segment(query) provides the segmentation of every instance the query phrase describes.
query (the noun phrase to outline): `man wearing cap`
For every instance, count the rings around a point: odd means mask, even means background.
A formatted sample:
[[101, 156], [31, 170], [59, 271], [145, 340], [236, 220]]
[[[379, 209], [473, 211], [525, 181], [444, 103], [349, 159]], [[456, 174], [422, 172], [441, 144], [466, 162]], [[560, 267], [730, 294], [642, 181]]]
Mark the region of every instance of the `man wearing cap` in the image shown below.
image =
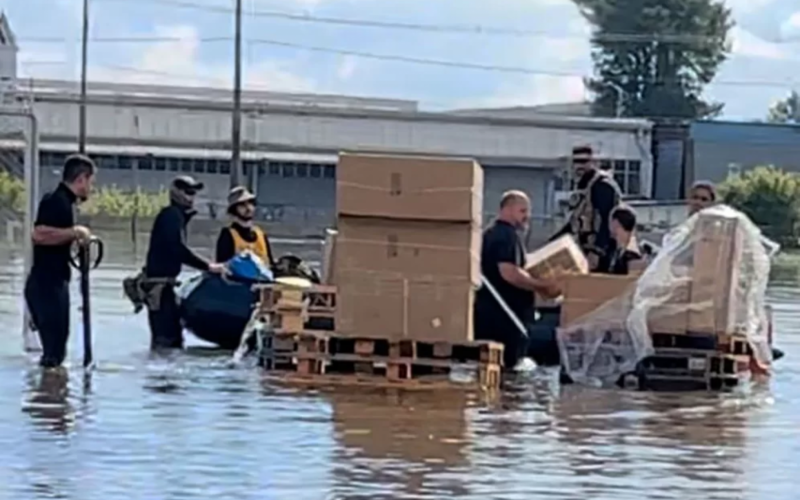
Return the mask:
[[151, 297], [147, 300], [148, 317], [151, 333], [151, 348], [158, 349], [183, 348], [182, 326], [175, 291], [173, 287], [184, 264], [198, 270], [223, 273], [225, 268], [221, 264], [211, 263], [200, 257], [187, 246], [187, 224], [196, 213], [194, 209], [195, 194], [204, 188], [203, 184], [188, 176], [179, 176], [173, 181], [170, 191], [170, 204], [162, 209], [157, 215], [152, 228], [143, 281], [150, 284]]
[[591, 146], [576, 146], [572, 152], [572, 160], [577, 186], [577, 191], [570, 203], [571, 214], [568, 222], [552, 239], [568, 234], [572, 234], [589, 260], [593, 272], [608, 272], [611, 258], [617, 247], [610, 231], [610, 214], [621, 202], [621, 191], [612, 176], [598, 168]]
[[256, 207], [255, 203], [256, 197], [245, 188], [240, 186], [232, 189], [228, 197], [228, 207], [227, 211], [232, 220], [230, 225], [222, 229], [217, 240], [216, 249], [216, 261], [221, 262], [226, 262], [243, 251], [249, 251], [260, 258], [265, 265], [274, 268], [275, 264], [268, 237], [262, 230], [254, 225], [253, 221]]

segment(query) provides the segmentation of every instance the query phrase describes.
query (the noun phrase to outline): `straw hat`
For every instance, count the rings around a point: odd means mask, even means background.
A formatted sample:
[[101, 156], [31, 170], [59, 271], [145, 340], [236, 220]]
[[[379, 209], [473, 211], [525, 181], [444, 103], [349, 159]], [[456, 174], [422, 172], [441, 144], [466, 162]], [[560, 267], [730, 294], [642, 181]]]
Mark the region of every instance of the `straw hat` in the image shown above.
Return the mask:
[[244, 187], [239, 186], [232, 189], [231, 190], [228, 196], [228, 204], [229, 210], [237, 205], [248, 202], [253, 202], [256, 200], [256, 196]]

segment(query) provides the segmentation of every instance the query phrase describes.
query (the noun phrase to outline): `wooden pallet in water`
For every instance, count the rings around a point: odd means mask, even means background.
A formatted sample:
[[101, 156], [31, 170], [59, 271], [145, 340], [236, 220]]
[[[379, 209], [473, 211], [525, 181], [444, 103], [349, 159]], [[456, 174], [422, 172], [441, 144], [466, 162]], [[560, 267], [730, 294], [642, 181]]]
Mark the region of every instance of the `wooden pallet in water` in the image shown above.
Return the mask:
[[698, 351], [713, 351], [727, 354], [738, 355], [747, 355], [751, 353], [750, 347], [746, 337], [739, 335], [690, 333], [678, 334], [651, 333], [653, 346], [656, 350], [663, 349], [678, 349]]
[[750, 378], [750, 356], [741, 354], [726, 354], [713, 351], [670, 349], [657, 349], [654, 355], [643, 360], [633, 382], [626, 380], [626, 385], [651, 390], [725, 390], [737, 387]]

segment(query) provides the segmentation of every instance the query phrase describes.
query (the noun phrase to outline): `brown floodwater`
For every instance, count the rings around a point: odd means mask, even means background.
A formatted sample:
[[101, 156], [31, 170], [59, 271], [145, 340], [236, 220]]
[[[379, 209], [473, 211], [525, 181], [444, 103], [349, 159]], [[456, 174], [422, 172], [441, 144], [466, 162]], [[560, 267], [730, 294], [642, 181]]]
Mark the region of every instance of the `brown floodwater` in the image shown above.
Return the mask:
[[[73, 324], [68, 377], [43, 376], [22, 349], [21, 327], [22, 273], [19, 253], [0, 248], [0, 316], [5, 332], [0, 343], [0, 499], [145, 500], [212, 499], [536, 499], [800, 499], [793, 485], [800, 468], [800, 368], [800, 288], [777, 281], [769, 291], [779, 346], [787, 352], [770, 383], [732, 394], [670, 394], [560, 387], [550, 371], [521, 378], [496, 400], [462, 392], [413, 393], [362, 389], [312, 390], [283, 386], [251, 366], [231, 367], [228, 357], [200, 347], [199, 341], [175, 359], [151, 359], [147, 353], [148, 335], [144, 314], [134, 315], [121, 293], [120, 280], [137, 267], [129, 242], [111, 241], [106, 263], [92, 275], [95, 351], [99, 367], [88, 382], [79, 367], [81, 352], [77, 286], [73, 293]], [[293, 245], [292, 251], [303, 253], [303, 245]], [[315, 255], [313, 244], [304, 256]]]

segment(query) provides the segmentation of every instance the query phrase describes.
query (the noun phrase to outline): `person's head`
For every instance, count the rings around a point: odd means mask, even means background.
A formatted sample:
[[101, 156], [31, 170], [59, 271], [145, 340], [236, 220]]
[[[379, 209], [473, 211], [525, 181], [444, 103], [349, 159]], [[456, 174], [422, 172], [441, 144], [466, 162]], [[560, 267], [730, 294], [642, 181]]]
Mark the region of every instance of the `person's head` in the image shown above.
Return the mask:
[[512, 225], [518, 229], [526, 228], [530, 218], [530, 199], [524, 192], [517, 190], [512, 190], [504, 193], [501, 198], [500, 206], [499, 219], [504, 221]]
[[688, 205], [689, 209], [689, 215], [692, 215], [712, 205], [716, 202], [716, 189], [713, 183], [706, 181], [699, 181], [694, 183], [689, 193]]
[[596, 170], [596, 163], [593, 157], [593, 150], [591, 146], [585, 145], [574, 147], [572, 151], [572, 163], [576, 181], [581, 179], [588, 172]]
[[70, 188], [80, 201], [84, 201], [88, 198], [91, 192], [96, 172], [96, 167], [93, 161], [85, 155], [77, 154], [68, 157], [65, 161], [62, 173], [62, 182]]
[[635, 212], [630, 206], [622, 205], [616, 208], [611, 212], [610, 219], [610, 229], [612, 234], [617, 241], [629, 237], [635, 230], [637, 224], [637, 220]]
[[196, 195], [198, 192], [204, 189], [204, 184], [189, 176], [178, 176], [172, 182], [170, 190], [170, 196], [171, 202], [183, 208], [188, 209], [193, 208]]
[[240, 221], [245, 223], [250, 222], [254, 219], [256, 208], [256, 197], [244, 187], [238, 186], [231, 190], [228, 197], [228, 214]]

